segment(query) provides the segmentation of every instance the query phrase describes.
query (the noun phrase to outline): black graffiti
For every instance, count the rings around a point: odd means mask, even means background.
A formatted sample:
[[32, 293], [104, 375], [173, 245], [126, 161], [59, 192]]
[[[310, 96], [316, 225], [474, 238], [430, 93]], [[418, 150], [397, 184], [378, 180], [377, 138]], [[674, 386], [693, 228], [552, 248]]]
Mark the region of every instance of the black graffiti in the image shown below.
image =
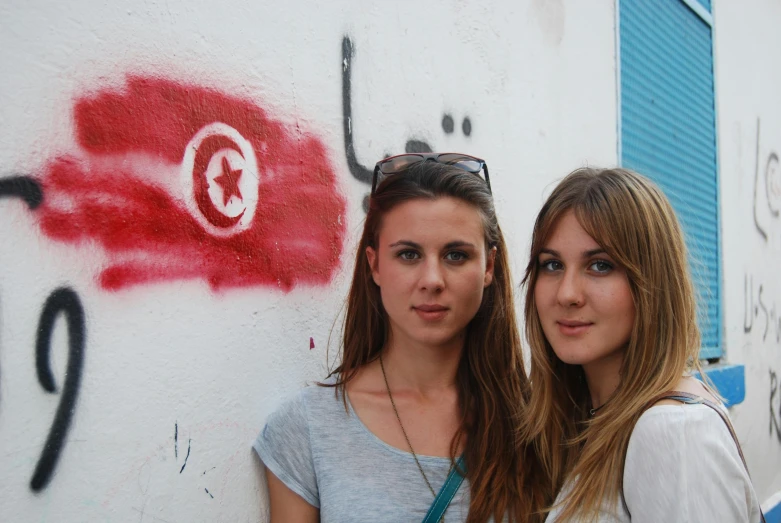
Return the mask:
[[771, 436], [775, 433], [777, 439], [781, 444], [781, 400], [779, 400], [779, 405], [777, 409], [775, 400], [778, 393], [778, 387], [779, 387], [777, 375], [773, 370], [769, 370], [770, 376], [770, 386], [769, 409], [769, 432]]
[[183, 464], [181, 468], [179, 473], [181, 474], [185, 468], [190, 455], [191, 449], [191, 439], [188, 438], [188, 444], [187, 453]]
[[[765, 198], [770, 214], [771, 219], [778, 218], [781, 214], [776, 202], [774, 203], [773, 197], [781, 198], [781, 166], [779, 166], [779, 155], [775, 152], [771, 150], [764, 165], [764, 184]], [[758, 214], [761, 198], [758, 192], [760, 184], [760, 120], [758, 117], [757, 124], [755, 171], [753, 202], [753, 215], [755, 227], [757, 231], [766, 243], [768, 240], [767, 224], [763, 225]]]
[[[30, 488], [37, 493], [43, 490], [51, 480], [68, 434], [73, 416], [81, 382], [86, 338], [85, 316], [83, 307], [76, 292], [64, 286], [52, 292], [45, 303], [40, 316], [35, 345], [36, 371], [38, 382], [44, 390], [50, 393], [57, 393], [57, 387], [50, 363], [51, 341], [55, 322], [61, 313], [65, 316], [68, 333], [68, 361], [60, 400], [46, 440], [30, 481]], [[41, 184], [34, 178], [27, 176], [15, 176], [0, 179], [0, 198], [21, 198], [32, 211], [43, 202], [43, 190]]]
[[755, 320], [761, 320], [762, 336], [762, 341], [766, 342], [769, 335], [773, 335], [776, 343], [781, 343], [781, 312], [773, 301], [769, 308], [764, 295], [765, 287], [761, 283], [755, 288], [753, 277], [746, 274], [744, 276], [744, 320], [743, 329], [746, 334], [752, 332], [754, 328]]
[[362, 166], [358, 161], [355, 152], [352, 131], [352, 86], [351, 82], [352, 72], [352, 61], [354, 54], [354, 49], [352, 41], [348, 36], [344, 36], [342, 42], [342, 108], [344, 141], [346, 157], [349, 169], [352, 175], [358, 180], [365, 183], [370, 184], [372, 179], [372, 171]]
[[[352, 41], [349, 36], [344, 36], [342, 42], [342, 108], [344, 141], [346, 158], [349, 169], [354, 178], [368, 185], [372, 184], [373, 171], [360, 164], [355, 153], [354, 141], [352, 107], [352, 71], [355, 49]], [[405, 153], [419, 153], [432, 152], [431, 145], [421, 140], [410, 139], [405, 144]], [[368, 193], [363, 197], [363, 205], [364, 211], [368, 211]]]
[[443, 131], [447, 134], [452, 134], [454, 131], [454, 120], [452, 116], [448, 114], [444, 114], [442, 121], [442, 125]]
[[[367, 184], [371, 184], [373, 171], [360, 164], [355, 153], [352, 108], [352, 79], [353, 59], [355, 55], [355, 46], [349, 36], [344, 36], [342, 42], [342, 109], [345, 152], [349, 169], [354, 178]], [[431, 146], [423, 140], [411, 139], [406, 142], [405, 152], [412, 153], [432, 152]]]
[[[345, 35], [342, 41], [341, 67], [342, 71], [342, 111], [344, 144], [346, 160], [351, 174], [355, 179], [368, 185], [372, 184], [373, 170], [362, 165], [358, 160], [355, 149], [354, 126], [352, 107], [353, 92], [352, 85], [352, 78], [353, 62], [355, 54], [355, 47], [350, 37]], [[410, 138], [405, 142], [405, 153], [427, 153], [433, 151], [431, 145], [425, 141], [418, 139]], [[455, 128], [455, 123], [452, 115], [444, 114], [442, 121], [442, 128], [446, 134], [452, 134]], [[469, 117], [465, 117], [462, 123], [462, 131], [467, 138], [472, 132], [472, 123]], [[368, 193], [363, 200], [364, 211], [368, 210]]]
[[51, 340], [56, 319], [61, 313], [65, 316], [68, 332], [68, 359], [61, 397], [50, 431], [30, 483], [30, 488], [37, 493], [45, 488], [51, 479], [64, 445], [72, 421], [82, 376], [86, 335], [85, 316], [83, 307], [77, 294], [71, 288], [63, 287], [52, 292], [45, 304], [40, 317], [35, 348], [36, 354], [36, 368], [38, 380], [43, 389], [50, 393], [56, 393], [56, 385], [50, 364]]
[[472, 127], [471, 120], [467, 117], [463, 120], [462, 125], [462, 132], [463, 132], [465, 136], [470, 136], [472, 131]]
[[42, 189], [38, 181], [33, 178], [26, 176], [15, 176], [2, 179], [0, 179], [0, 198], [7, 197], [14, 197], [23, 199], [27, 204], [30, 209], [35, 209], [43, 202], [43, 194]]
[[[449, 114], [444, 114], [442, 121], [442, 126], [443, 130], [446, 134], [450, 134], [454, 133], [455, 125], [453, 116]], [[472, 130], [472, 126], [471, 121], [469, 117], [465, 117], [462, 123], [462, 131], [466, 137], [471, 135]]]
[[758, 314], [758, 306], [754, 305], [753, 296], [753, 276], [750, 278], [748, 274], [744, 274], [744, 333], [748, 333], [752, 332], [754, 319]]
[[769, 209], [773, 217], [779, 217], [779, 209], [775, 207], [773, 202], [772, 197], [776, 188], [772, 186], [773, 181], [779, 182], [778, 180], [774, 180], [771, 173], [775, 173], [779, 166], [779, 157], [775, 152], [771, 152], [767, 160], [765, 168], [765, 181], [766, 197]]

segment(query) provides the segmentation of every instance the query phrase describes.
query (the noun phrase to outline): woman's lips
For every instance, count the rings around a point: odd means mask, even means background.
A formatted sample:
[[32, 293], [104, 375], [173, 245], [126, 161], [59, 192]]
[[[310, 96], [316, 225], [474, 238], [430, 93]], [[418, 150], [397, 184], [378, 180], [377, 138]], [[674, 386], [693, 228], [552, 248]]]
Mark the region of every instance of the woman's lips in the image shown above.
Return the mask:
[[557, 324], [561, 333], [566, 336], [578, 336], [586, 333], [593, 324], [594, 323], [587, 322], [564, 320], [558, 320]]
[[413, 308], [418, 315], [424, 320], [429, 321], [433, 321], [440, 320], [445, 317], [449, 309], [441, 305], [435, 304], [425, 304], [421, 305], [415, 306]]

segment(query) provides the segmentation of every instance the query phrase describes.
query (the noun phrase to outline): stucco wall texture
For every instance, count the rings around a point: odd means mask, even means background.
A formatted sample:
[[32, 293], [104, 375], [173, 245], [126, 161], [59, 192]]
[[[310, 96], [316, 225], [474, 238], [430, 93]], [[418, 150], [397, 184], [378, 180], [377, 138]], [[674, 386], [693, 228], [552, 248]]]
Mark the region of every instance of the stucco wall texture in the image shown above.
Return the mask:
[[[0, 521], [114, 522], [267, 521], [267, 501], [262, 470], [249, 445], [283, 397], [324, 376], [336, 353], [342, 311], [374, 162], [388, 154], [425, 150], [466, 152], [487, 159], [501, 224], [508, 237], [516, 283], [520, 280], [535, 214], [556, 180], [580, 165], [615, 165], [618, 160], [615, 3], [559, 0], [388, 2], [214, 2], [132, 1], [121, 3], [76, 0], [71, 2], [13, 1], [0, 4], [0, 415]], [[751, 8], [714, 1], [723, 244], [725, 361], [746, 366], [746, 401], [731, 410], [761, 499], [770, 502], [781, 489], [781, 290], [778, 274], [781, 260], [780, 77], [780, 7], [770, 0], [754, 0]]]

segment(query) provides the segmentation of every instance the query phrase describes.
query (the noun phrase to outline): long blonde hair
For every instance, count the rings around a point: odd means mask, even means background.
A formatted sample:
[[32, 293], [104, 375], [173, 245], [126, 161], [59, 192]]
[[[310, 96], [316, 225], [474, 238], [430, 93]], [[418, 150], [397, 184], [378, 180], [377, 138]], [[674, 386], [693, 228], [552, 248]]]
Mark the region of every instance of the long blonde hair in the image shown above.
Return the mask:
[[[530, 257], [524, 279], [526, 290], [525, 313], [526, 334], [530, 345], [532, 396], [527, 417], [522, 426], [523, 437], [537, 449], [545, 479], [546, 507], [537, 507], [545, 513], [566, 481], [577, 478], [562, 505], [561, 521], [576, 515], [586, 520], [595, 520], [604, 500], [612, 507], [618, 503], [622, 488], [625, 455], [631, 434], [638, 419], [653, 398], [673, 387], [685, 371], [701, 370], [698, 359], [700, 334], [697, 324], [696, 298], [687, 260], [687, 252], [681, 227], [669, 202], [660, 189], [643, 176], [628, 170], [582, 168], [571, 173], [562, 180], [544, 204], [535, 222]], [[534, 299], [534, 290], [539, 270], [538, 258], [558, 220], [570, 209], [589, 235], [626, 271], [636, 312], [634, 323], [622, 363], [620, 384], [610, 400], [592, 419], [588, 415], [590, 398], [582, 367], [565, 363], [558, 359], [544, 334]]]

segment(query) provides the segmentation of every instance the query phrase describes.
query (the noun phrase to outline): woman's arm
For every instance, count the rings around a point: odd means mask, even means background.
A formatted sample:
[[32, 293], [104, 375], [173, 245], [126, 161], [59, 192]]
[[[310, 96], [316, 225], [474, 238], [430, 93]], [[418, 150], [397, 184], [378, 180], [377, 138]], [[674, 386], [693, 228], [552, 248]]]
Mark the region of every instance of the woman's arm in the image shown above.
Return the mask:
[[311, 505], [300, 496], [292, 491], [266, 467], [266, 475], [268, 483], [270, 506], [270, 523], [319, 523], [319, 510], [315, 507]]
[[265, 466], [269, 494], [271, 523], [307, 523], [319, 521], [320, 502], [317, 478], [309, 435], [310, 431], [305, 402], [304, 390], [281, 405], [268, 418], [265, 426], [252, 446]]

